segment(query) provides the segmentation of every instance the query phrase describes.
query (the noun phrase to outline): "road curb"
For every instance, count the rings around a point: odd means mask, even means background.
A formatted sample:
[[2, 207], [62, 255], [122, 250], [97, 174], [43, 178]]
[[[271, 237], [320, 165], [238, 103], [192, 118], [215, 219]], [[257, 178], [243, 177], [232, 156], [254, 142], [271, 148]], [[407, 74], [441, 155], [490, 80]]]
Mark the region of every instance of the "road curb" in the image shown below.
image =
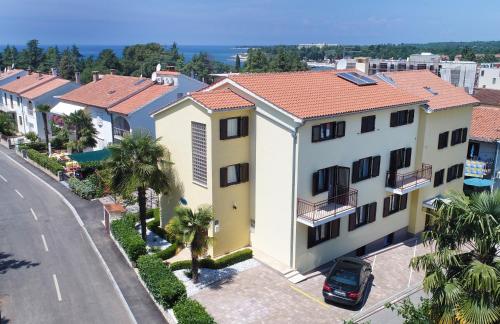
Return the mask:
[[10, 160], [29, 174], [38, 180], [46, 186], [56, 194], [64, 203], [70, 210], [85, 234], [92, 248], [98, 257], [102, 264], [110, 280], [122, 303], [127, 311], [129, 317], [133, 324], [138, 324], [127, 302], [124, 297], [122, 292], [114, 278], [110, 270], [105, 261], [91, 237], [86, 228], [81, 218], [76, 210], [72, 204], [56, 189], [44, 180], [10, 156], [4, 152], [0, 152]]

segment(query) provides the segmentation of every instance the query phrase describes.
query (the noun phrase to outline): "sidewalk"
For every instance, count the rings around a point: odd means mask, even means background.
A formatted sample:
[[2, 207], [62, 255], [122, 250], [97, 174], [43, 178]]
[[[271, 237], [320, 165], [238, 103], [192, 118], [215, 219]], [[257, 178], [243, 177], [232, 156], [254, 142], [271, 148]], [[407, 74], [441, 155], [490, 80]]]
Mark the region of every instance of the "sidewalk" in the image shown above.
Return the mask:
[[135, 318], [138, 323], [165, 323], [165, 319], [159, 311], [144, 288], [138, 280], [136, 275], [106, 233], [102, 224], [102, 205], [97, 201], [88, 201], [80, 198], [56, 181], [28, 163], [20, 157], [12, 150], [7, 150], [1, 146], [0, 150], [8, 155], [48, 183], [63, 195], [73, 206], [77, 211], [83, 221], [85, 226], [91, 237], [108, 266]]

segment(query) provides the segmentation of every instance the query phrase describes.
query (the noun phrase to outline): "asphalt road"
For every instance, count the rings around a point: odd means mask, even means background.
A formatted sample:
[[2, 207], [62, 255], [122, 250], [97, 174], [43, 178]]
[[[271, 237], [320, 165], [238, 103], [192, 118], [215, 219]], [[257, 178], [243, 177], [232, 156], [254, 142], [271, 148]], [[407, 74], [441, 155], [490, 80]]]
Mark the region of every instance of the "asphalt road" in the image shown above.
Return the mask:
[[126, 306], [121, 300], [96, 253], [93, 249], [83, 230], [69, 209], [57, 195], [36, 179], [17, 166], [4, 155], [0, 153], [0, 306], [3, 323], [131, 323]]

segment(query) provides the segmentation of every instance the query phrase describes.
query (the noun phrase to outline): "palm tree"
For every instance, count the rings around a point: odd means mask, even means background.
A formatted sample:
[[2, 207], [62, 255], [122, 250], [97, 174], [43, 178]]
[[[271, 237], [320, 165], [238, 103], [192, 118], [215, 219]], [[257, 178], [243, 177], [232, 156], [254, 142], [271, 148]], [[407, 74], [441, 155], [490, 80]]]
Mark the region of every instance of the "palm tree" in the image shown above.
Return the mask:
[[214, 218], [213, 209], [209, 206], [200, 206], [195, 213], [191, 208], [179, 207], [175, 210], [176, 215], [171, 219], [170, 223], [178, 241], [190, 246], [192, 264], [191, 264], [192, 281], [196, 284], [198, 280], [199, 260], [201, 256], [205, 255], [212, 240], [208, 235], [208, 229]]
[[92, 118], [89, 113], [84, 110], [79, 110], [72, 113], [64, 118], [65, 125], [75, 131], [76, 140], [70, 145], [78, 151], [82, 151], [86, 147], [94, 147], [97, 143], [95, 136], [97, 135], [97, 131], [93, 125]]
[[124, 195], [129, 195], [132, 191], [137, 191], [142, 240], [146, 240], [146, 192], [149, 187], [156, 192], [165, 194], [169, 192], [171, 184], [171, 165], [168, 152], [162, 145], [158, 143], [159, 139], [153, 139], [149, 134], [138, 131], [134, 131], [131, 135], [125, 136], [121, 142], [109, 146], [110, 154], [108, 165], [111, 172], [111, 181], [110, 186], [112, 191]]
[[44, 125], [45, 141], [48, 146], [49, 141], [49, 137], [48, 122], [47, 118], [49, 111], [50, 113], [51, 107], [48, 105], [46, 104], [36, 105], [36, 110], [42, 114], [43, 121]]
[[449, 195], [449, 202], [440, 204], [433, 216], [433, 228], [424, 234], [425, 244], [435, 244], [435, 251], [415, 258], [410, 262], [413, 269], [426, 271], [423, 282], [424, 291], [431, 294], [430, 301], [430, 318], [433, 322], [446, 323], [461, 323], [484, 324], [500, 322], [500, 262], [498, 255], [500, 244], [500, 190], [490, 193], [473, 194], [470, 198], [461, 193], [454, 192]]

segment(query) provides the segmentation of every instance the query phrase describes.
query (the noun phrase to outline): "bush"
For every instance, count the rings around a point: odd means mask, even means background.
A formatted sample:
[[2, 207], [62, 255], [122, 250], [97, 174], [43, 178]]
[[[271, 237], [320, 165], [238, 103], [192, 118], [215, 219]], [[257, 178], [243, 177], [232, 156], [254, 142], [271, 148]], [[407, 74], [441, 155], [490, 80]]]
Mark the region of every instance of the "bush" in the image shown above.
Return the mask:
[[[166, 239], [166, 233], [164, 229], [160, 227], [160, 212], [159, 208], [155, 208], [153, 209], [149, 209], [146, 214], [148, 218], [152, 218], [148, 216], [152, 216], [153, 220], [149, 221], [147, 224], [147, 228], [159, 236], [164, 239]], [[174, 242], [168, 241], [172, 243]]]
[[21, 150], [27, 150], [31, 149], [35, 150], [39, 152], [46, 152], [47, 150], [47, 146], [45, 143], [38, 141], [34, 142], [31, 142], [20, 144], [19, 147]]
[[38, 140], [38, 136], [35, 132], [31, 131], [27, 133], [26, 132], [25, 137], [32, 142], [37, 142]]
[[155, 254], [155, 255], [163, 260], [166, 260], [174, 256], [175, 256], [177, 249], [177, 243], [172, 243], [170, 246], [163, 250], [156, 253]]
[[99, 190], [97, 187], [90, 179], [80, 180], [74, 177], [71, 177], [68, 181], [71, 190], [76, 194], [82, 198], [89, 200], [98, 197]]
[[141, 255], [145, 255], [147, 252], [145, 243], [142, 239], [140, 235], [135, 229], [133, 219], [124, 217], [124, 218], [118, 220], [114, 220], [111, 224], [111, 231], [113, 235], [122, 247], [128, 256], [130, 260], [135, 262]]
[[173, 308], [174, 313], [177, 319], [179, 324], [210, 324], [215, 323], [215, 320], [210, 316], [202, 305], [198, 302], [190, 298], [186, 298], [176, 304]]
[[145, 255], [138, 258], [137, 266], [140, 276], [144, 281], [148, 289], [158, 303], [160, 304], [165, 308], [172, 308], [179, 300], [186, 298], [186, 290], [184, 285], [172, 272], [169, 268], [164, 265], [161, 259], [153, 255]]
[[27, 151], [27, 155], [29, 159], [52, 172], [53, 174], [57, 175], [59, 171], [63, 171], [65, 169], [64, 168], [57, 160], [53, 158], [49, 158], [46, 154], [42, 153], [39, 152], [33, 149], [28, 149]]
[[[210, 258], [207, 258], [200, 260], [200, 268], [221, 269], [232, 265], [252, 258], [253, 254], [251, 249], [244, 249], [227, 255], [215, 260]], [[191, 269], [191, 260], [183, 260], [181, 261], [173, 262], [170, 266], [171, 270], [174, 271], [182, 269]]]

